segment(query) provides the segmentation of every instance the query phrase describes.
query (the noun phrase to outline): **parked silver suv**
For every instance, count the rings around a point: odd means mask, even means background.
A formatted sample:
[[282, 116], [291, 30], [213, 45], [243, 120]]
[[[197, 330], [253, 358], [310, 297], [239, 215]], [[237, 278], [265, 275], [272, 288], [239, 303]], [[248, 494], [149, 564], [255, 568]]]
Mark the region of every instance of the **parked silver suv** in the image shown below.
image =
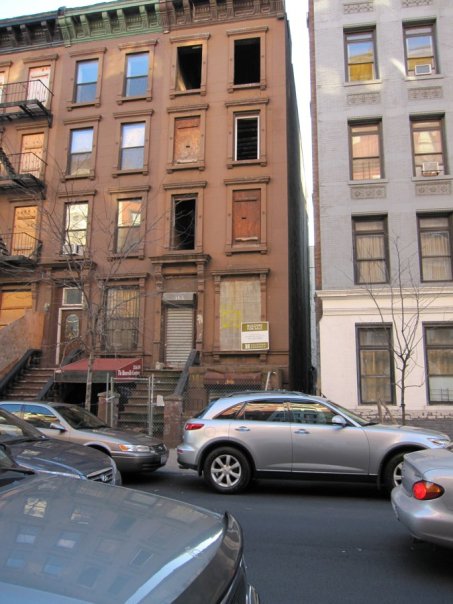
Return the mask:
[[298, 478], [312, 480], [371, 481], [390, 490], [401, 482], [401, 468], [404, 454], [416, 450], [448, 446], [450, 437], [440, 432], [409, 426], [385, 425], [367, 421], [356, 414], [328, 400], [299, 393], [266, 391], [241, 393], [215, 400], [199, 414], [185, 423], [183, 441], [177, 449], [179, 467], [197, 470], [214, 490], [224, 493], [236, 493], [245, 489], [252, 478]]

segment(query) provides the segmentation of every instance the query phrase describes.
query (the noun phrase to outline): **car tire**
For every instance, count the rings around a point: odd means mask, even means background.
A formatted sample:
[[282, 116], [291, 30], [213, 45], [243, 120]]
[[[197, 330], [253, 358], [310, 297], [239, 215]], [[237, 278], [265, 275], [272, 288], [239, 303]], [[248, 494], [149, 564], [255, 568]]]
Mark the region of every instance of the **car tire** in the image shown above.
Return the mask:
[[402, 476], [402, 468], [404, 457], [404, 453], [398, 453], [391, 458], [387, 463], [384, 470], [383, 479], [384, 486], [387, 493], [391, 493], [392, 489], [401, 484]]
[[239, 493], [245, 489], [249, 483], [251, 478], [251, 470], [249, 462], [243, 453], [237, 449], [232, 447], [223, 447], [214, 450], [207, 456], [203, 466], [203, 475], [206, 482], [209, 486], [218, 492], [229, 494]]

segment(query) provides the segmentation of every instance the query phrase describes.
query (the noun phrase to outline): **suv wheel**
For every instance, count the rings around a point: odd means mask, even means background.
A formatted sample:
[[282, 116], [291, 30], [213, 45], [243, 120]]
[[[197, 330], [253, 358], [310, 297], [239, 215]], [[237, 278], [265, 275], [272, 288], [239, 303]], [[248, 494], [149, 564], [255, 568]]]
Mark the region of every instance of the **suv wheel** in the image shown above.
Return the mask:
[[404, 453], [399, 453], [394, 456], [388, 461], [383, 474], [385, 488], [389, 494], [395, 486], [400, 486], [402, 479], [402, 468], [404, 456]]
[[231, 447], [217, 448], [209, 454], [204, 462], [203, 471], [204, 478], [208, 485], [217, 491], [228, 494], [237, 493], [245, 489], [249, 483], [251, 476], [250, 465], [245, 456], [237, 449]]

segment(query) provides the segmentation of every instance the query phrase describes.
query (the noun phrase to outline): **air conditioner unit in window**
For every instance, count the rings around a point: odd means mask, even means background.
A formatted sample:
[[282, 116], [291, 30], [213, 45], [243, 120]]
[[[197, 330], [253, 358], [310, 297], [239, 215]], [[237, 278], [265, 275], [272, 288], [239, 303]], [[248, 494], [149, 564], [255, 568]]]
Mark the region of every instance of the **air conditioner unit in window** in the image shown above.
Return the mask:
[[84, 246], [82, 245], [77, 244], [65, 243], [62, 249], [62, 253], [65, 255], [83, 255], [84, 251]]
[[432, 65], [430, 64], [418, 64], [417, 66], [416, 64], [414, 71], [416, 76], [425, 75], [430, 75], [432, 72]]
[[440, 167], [438, 162], [426, 162], [422, 163], [422, 175], [425, 176], [437, 176], [440, 172]]

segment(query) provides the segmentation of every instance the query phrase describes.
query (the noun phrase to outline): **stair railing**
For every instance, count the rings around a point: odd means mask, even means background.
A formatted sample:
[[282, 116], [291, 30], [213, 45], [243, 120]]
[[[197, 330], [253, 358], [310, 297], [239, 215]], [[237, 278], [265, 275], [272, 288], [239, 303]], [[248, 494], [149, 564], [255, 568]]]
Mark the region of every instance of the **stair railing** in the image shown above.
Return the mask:
[[[42, 400], [46, 399], [48, 394], [54, 386], [55, 381], [55, 377], [53, 374], [46, 383], [38, 394], [35, 400]], [[64, 357], [60, 365], [60, 366], [64, 366], [77, 359], [81, 354], [83, 350], [78, 348], [71, 351], [68, 355]]]
[[200, 354], [199, 351], [194, 349], [189, 354], [176, 386], [173, 394], [176, 396], [182, 396], [185, 390], [188, 380], [190, 367], [200, 364], [199, 363]]
[[25, 369], [27, 369], [31, 364], [31, 363], [36, 357], [41, 355], [41, 350], [37, 349], [28, 349], [25, 353], [17, 362], [0, 381], [0, 396], [4, 395], [10, 386], [18, 379]]

